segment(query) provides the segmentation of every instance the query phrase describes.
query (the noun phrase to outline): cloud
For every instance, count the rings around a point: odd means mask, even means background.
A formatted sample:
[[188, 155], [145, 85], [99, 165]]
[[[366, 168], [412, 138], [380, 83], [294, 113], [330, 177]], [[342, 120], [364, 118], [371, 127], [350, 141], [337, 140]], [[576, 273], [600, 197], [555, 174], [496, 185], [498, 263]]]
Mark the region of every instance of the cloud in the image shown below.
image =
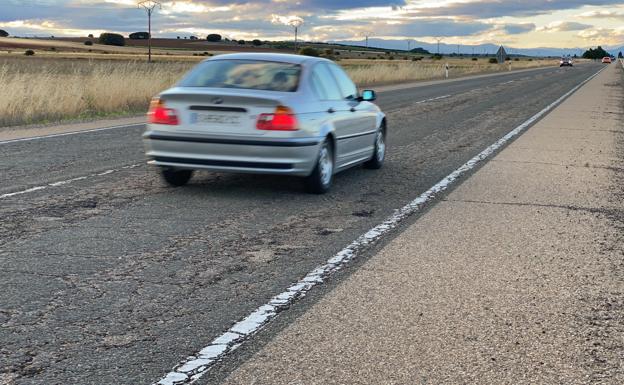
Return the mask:
[[554, 22], [542, 27], [538, 28], [539, 31], [550, 32], [559, 32], [580, 31], [585, 30], [593, 27], [592, 25], [575, 22], [567, 22], [557, 21], [559, 22]]
[[446, 16], [450, 15], [474, 18], [491, 18], [507, 16], [533, 16], [548, 13], [559, 10], [563, 10], [574, 9], [590, 5], [612, 5], [621, 4], [623, 0], [534, 0], [512, 1], [490, 0], [477, 0], [479, 1], [462, 2], [458, 2], [446, 4], [436, 7], [417, 9], [418, 14], [425, 16]]
[[503, 30], [508, 34], [512, 35], [517, 34], [527, 33], [535, 30], [537, 26], [533, 23], [522, 23], [520, 24], [506, 24], [503, 26]]
[[613, 10], [593, 10], [595, 11], [590, 11], [579, 14], [577, 17], [582, 18], [597, 18], [602, 19], [606, 18], [609, 19], [624, 20], [624, 12], [621, 12]]

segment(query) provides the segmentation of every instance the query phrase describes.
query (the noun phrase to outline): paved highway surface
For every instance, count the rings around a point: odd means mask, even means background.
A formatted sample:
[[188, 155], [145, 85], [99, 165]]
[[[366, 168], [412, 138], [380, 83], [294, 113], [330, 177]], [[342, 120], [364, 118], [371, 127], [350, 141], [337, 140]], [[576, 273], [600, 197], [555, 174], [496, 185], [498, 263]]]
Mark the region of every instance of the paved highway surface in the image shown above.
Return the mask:
[[319, 264], [492, 143], [603, 67], [595, 63], [571, 68], [552, 68], [380, 93], [378, 104], [387, 112], [389, 125], [388, 158], [383, 170], [352, 169], [337, 176], [331, 193], [321, 196], [305, 194], [298, 178], [198, 173], [186, 188], [166, 188], [154, 170], [144, 165], [140, 126], [12, 143], [0, 144], [0, 379], [1, 384], [148, 384], [157, 380], [183, 358], [207, 345], [213, 338]]

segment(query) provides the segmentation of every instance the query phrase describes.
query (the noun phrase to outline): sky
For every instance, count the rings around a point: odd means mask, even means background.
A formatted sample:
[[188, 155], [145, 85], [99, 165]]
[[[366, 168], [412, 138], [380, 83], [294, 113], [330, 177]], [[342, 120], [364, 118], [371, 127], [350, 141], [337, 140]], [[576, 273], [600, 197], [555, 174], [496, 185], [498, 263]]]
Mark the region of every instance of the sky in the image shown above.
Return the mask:
[[[449, 44], [501, 44], [517, 48], [552, 47], [562, 48], [624, 45], [624, 0], [522, 0], [518, 1], [494, 0], [260, 0], [249, 1], [230, 0], [161, 0], [162, 8], [156, 9], [153, 19], [153, 37], [197, 36], [204, 37], [209, 33], [218, 33], [234, 39], [293, 40], [293, 30], [289, 23], [294, 20], [301, 20], [300, 36], [307, 41], [361, 40], [367, 35], [375, 38], [435, 42], [438, 38]], [[83, 36], [105, 32], [127, 33], [147, 30], [147, 15], [137, 7], [137, 0], [0, 0], [0, 28], [18, 36]]]

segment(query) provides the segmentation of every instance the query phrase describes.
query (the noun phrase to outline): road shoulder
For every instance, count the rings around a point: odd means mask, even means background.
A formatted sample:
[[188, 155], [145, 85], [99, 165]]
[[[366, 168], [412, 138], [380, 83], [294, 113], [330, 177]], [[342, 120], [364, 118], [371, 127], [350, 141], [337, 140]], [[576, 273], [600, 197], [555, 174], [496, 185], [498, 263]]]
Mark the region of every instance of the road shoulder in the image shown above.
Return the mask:
[[233, 373], [225, 384], [293, 384], [522, 383], [624, 383], [624, 371], [620, 364], [624, 343], [624, 292], [622, 270], [624, 214], [623, 208], [624, 132], [622, 128], [624, 91], [622, 69], [611, 65], [489, 162], [315, 305]]

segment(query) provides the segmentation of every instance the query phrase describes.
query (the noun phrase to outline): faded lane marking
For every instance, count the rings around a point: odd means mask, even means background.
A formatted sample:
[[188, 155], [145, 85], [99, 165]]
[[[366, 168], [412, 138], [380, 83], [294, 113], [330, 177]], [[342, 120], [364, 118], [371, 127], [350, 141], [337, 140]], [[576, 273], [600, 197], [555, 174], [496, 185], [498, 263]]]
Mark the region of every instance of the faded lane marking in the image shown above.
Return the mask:
[[122, 128], [128, 128], [132, 127], [145, 125], [145, 123], [137, 123], [135, 124], [119, 125], [115, 126], [105, 127], [85, 130], [54, 134], [23, 138], [0, 141], [0, 145], [22, 142], [44, 139], [60, 137], [74, 135], [97, 132]]
[[135, 168], [140, 166], [145, 163], [139, 163], [126, 166], [116, 169], [110, 169], [102, 172], [90, 174], [91, 175], [82, 176], [62, 181], [56, 182], [34, 187], [19, 191], [0, 195], [0, 199], [3, 199], [11, 197], [30, 193], [43, 190], [52, 187], [57, 187], [73, 183], [74, 182], [84, 180], [95, 177], [103, 176], [117, 172], [121, 171]]
[[358, 256], [358, 252], [363, 251], [367, 246], [376, 242], [410, 216], [421, 210], [428, 202], [432, 200], [440, 193], [446, 190], [461, 177], [491, 156], [509, 141], [521, 133], [604, 70], [603, 68], [585, 80], [480, 153], [388, 218], [382, 223], [374, 227], [331, 258], [323, 265], [317, 267], [303, 278], [235, 324], [204, 348], [183, 360], [168, 373], [153, 385], [171, 385], [192, 384], [208, 372], [215, 363], [221, 360], [248, 340], [281, 312], [289, 308], [297, 299], [305, 296], [307, 292], [315, 286], [322, 283], [335, 272], [344, 268], [347, 263]]

